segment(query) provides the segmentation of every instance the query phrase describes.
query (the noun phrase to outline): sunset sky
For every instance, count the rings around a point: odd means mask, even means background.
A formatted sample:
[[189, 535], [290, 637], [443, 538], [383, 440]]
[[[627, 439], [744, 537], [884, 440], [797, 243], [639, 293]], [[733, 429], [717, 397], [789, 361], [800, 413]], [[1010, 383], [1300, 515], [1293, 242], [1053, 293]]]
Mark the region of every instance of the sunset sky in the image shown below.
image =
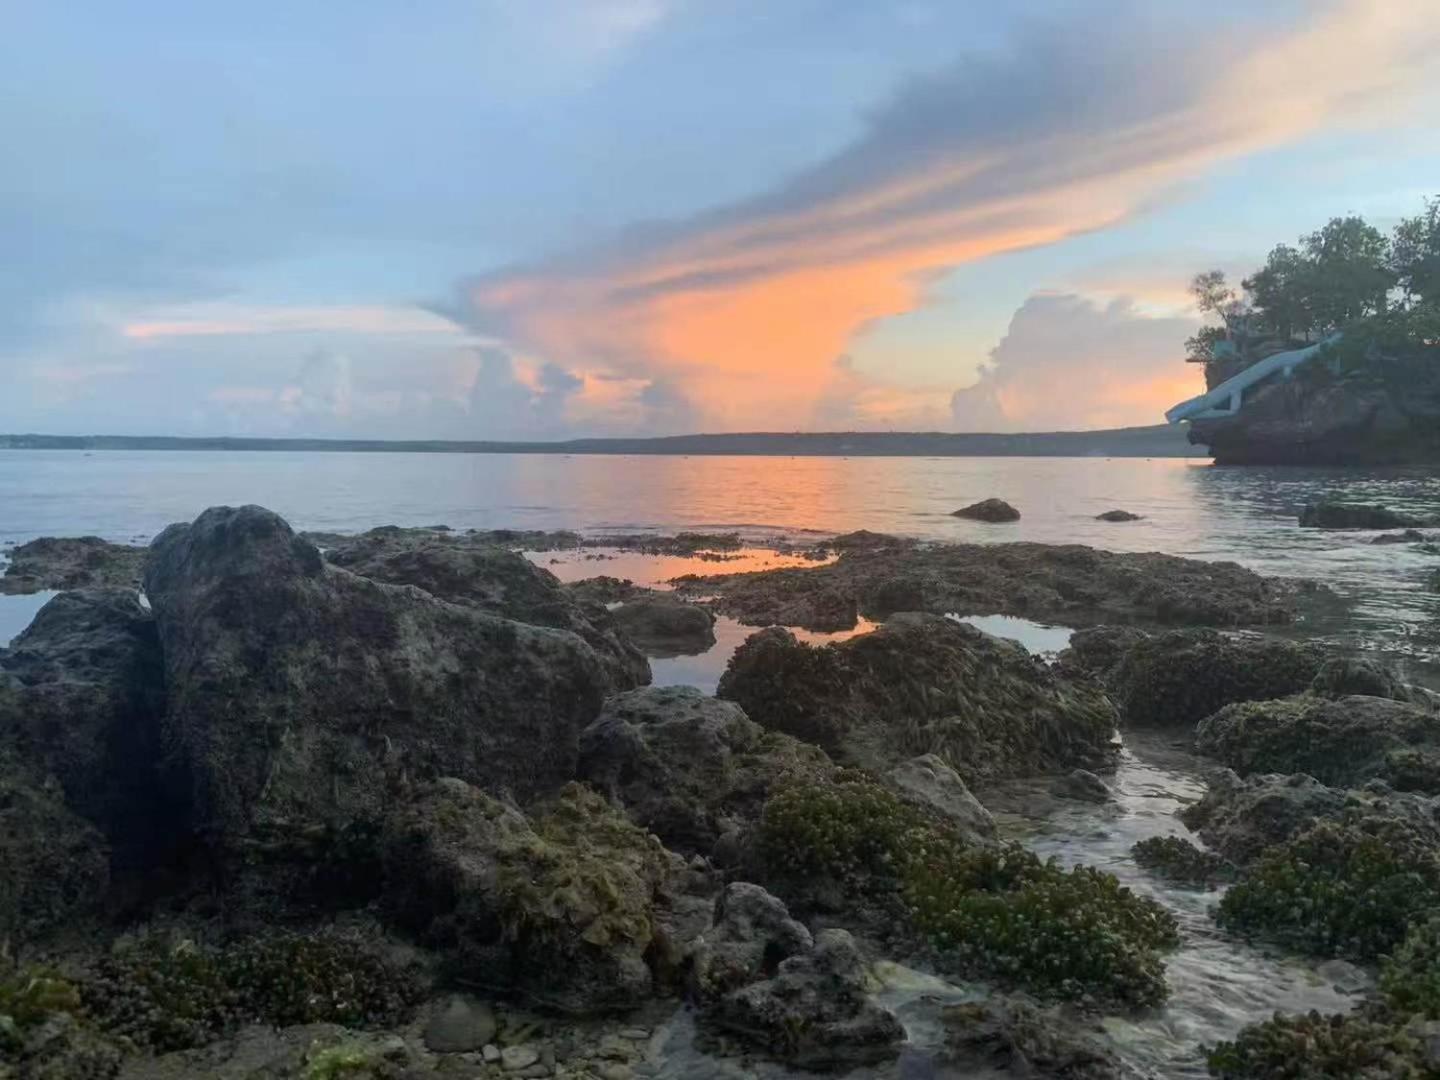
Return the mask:
[[1433, 0], [1044, 0], [894, 0], [473, 0], [199, 3], [171, 0], [6, 3], [0, 76], [0, 432], [277, 435], [503, 439], [738, 430], [1057, 430], [1153, 423], [1197, 385], [1181, 344], [1197, 325], [1184, 285], [1194, 271], [1217, 265], [1240, 277], [1274, 245], [1351, 212], [1386, 228], [1440, 191], [1440, 23]]

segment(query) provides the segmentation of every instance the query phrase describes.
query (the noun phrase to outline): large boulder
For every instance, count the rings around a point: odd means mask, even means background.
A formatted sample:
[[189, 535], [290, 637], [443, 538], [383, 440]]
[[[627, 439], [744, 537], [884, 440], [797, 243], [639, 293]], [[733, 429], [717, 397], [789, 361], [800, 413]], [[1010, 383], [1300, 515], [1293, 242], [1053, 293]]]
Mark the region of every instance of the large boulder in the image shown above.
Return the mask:
[[1127, 726], [1190, 728], [1223, 706], [1236, 702], [1273, 699], [1297, 693], [1309, 687], [1324, 659], [1313, 647], [1251, 635], [1228, 635], [1210, 629], [1174, 630], [1137, 642], [1126, 652], [1107, 680]]
[[1056, 1007], [1044, 1008], [1023, 995], [995, 995], [985, 1000], [946, 1007], [941, 1014], [946, 1034], [945, 1064], [962, 1076], [1057, 1077], [1066, 1080], [1119, 1080], [1132, 1075], [1102, 1040], [1098, 1024], [1094, 1032], [1085, 1030], [1076, 1016]]
[[652, 994], [654, 978], [646, 956], [659, 946], [656, 908], [679, 861], [654, 838], [628, 822], [599, 795], [578, 785], [568, 785], [553, 802], [539, 806], [532, 819], [457, 779], [441, 779], [388, 819], [380, 841], [384, 868], [383, 908], [392, 920], [426, 946], [445, 952], [457, 981], [517, 994], [541, 1006], [572, 1013], [599, 1013], [636, 1007]]
[[0, 748], [0, 953], [5, 953], [62, 926], [71, 926], [78, 915], [97, 910], [109, 884], [109, 851], [100, 832], [66, 808], [58, 783], [17, 761], [10, 753]]
[[658, 836], [669, 847], [680, 852], [711, 855], [726, 834], [742, 833], [754, 823], [771, 791], [785, 779], [826, 776], [835, 769], [822, 750], [752, 722], [736, 704], [710, 697], [689, 686], [639, 689], [607, 699], [601, 715], [581, 734], [579, 776], [623, 806], [634, 822]]
[[441, 600], [417, 588], [384, 584], [325, 564], [318, 549], [267, 509], [249, 507], [209, 509], [193, 525], [171, 526], [155, 541], [145, 580], [164, 652], [167, 687], [167, 734], [191, 771], [196, 824], [225, 838], [266, 827], [293, 830], [379, 819], [404, 785], [429, 776], [453, 775], [525, 800], [556, 789], [574, 775], [579, 732], [597, 714], [609, 681], [593, 650], [573, 633], [522, 624]]
[[842, 1071], [880, 1063], [895, 1056], [907, 1033], [897, 1018], [868, 995], [866, 966], [851, 935], [846, 930], [827, 929], [816, 936], [813, 949], [782, 961], [772, 978], [745, 986], [714, 1001], [706, 1011], [706, 1019], [712, 1024], [743, 1039], [780, 1061], [804, 1069]]
[[58, 779], [69, 807], [99, 827], [113, 846], [117, 868], [142, 866], [155, 860], [183, 837], [188, 827], [187, 790], [182, 777], [175, 775], [161, 730], [164, 702], [162, 662], [155, 623], [132, 589], [100, 588], [59, 594], [43, 607], [29, 628], [0, 654], [0, 739], [14, 747], [19, 755]]
[[1331, 786], [1359, 786], [1370, 780], [1382, 780], [1398, 790], [1440, 794], [1440, 715], [1428, 708], [1377, 697], [1354, 695], [1331, 700], [1307, 694], [1280, 700], [1242, 703], [1226, 707], [1202, 722], [1196, 732], [1197, 748], [1245, 776], [1258, 773], [1306, 773]]
[[650, 594], [632, 598], [610, 612], [617, 625], [647, 656], [660, 658], [703, 653], [715, 645], [715, 616], [705, 608], [669, 594]]
[[1429, 707], [1434, 706], [1435, 696], [1422, 688], [1406, 684], [1389, 667], [1371, 658], [1336, 657], [1326, 661], [1318, 671], [1310, 688], [1313, 693], [1334, 698], [1355, 695], [1379, 697]]
[[515, 551], [488, 541], [488, 534], [458, 535], [432, 530], [407, 530], [384, 527], [354, 537], [339, 539], [325, 550], [326, 561], [374, 580], [394, 584], [417, 586], [439, 598], [522, 623], [572, 631], [585, 640], [602, 660], [612, 689], [622, 690], [648, 684], [652, 676], [644, 655], [619, 632], [605, 605], [582, 601], [553, 575]]
[[772, 628], [751, 636], [731, 660], [717, 694], [740, 704], [750, 717], [766, 727], [819, 745], [842, 763], [883, 771], [920, 754], [934, 753], [965, 779], [1023, 776], [1104, 764], [1114, 756], [1115, 707], [1095, 683], [1063, 677], [1018, 645], [941, 616], [910, 613], [896, 616], [875, 632], [818, 648], [797, 641], [786, 629]]

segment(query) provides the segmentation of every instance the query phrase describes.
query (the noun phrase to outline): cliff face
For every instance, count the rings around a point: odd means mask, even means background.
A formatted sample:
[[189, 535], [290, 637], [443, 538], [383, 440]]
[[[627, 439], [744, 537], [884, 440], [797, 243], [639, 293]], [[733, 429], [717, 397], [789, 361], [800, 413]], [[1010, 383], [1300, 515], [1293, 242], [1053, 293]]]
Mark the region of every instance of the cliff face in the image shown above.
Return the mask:
[[1260, 464], [1371, 465], [1440, 463], [1440, 360], [1428, 356], [1407, 361], [1389, 360], [1349, 377], [1299, 375], [1290, 381], [1277, 381], [1252, 393], [1236, 416], [1193, 421], [1189, 435], [1191, 443], [1208, 446], [1217, 464]]

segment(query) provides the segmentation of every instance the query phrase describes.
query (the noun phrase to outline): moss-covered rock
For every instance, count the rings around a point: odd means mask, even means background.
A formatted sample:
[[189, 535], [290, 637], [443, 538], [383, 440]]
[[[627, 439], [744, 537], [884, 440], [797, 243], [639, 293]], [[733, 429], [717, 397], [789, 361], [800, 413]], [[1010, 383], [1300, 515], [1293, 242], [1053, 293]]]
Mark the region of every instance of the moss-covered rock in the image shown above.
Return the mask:
[[1084, 866], [1068, 872], [1015, 846], [977, 848], [968, 846], [948, 822], [900, 799], [864, 774], [847, 774], [834, 783], [798, 785], [779, 794], [768, 803], [756, 841], [761, 870], [783, 895], [807, 906], [826, 905], [851, 911], [868, 903], [886, 907], [937, 950], [944, 963], [967, 974], [992, 979], [1051, 999], [1086, 996], [1123, 1005], [1151, 1004], [1166, 996], [1161, 953], [1179, 943], [1175, 921], [1163, 908], [1121, 886], [1114, 877]]
[[1440, 794], [1440, 716], [1427, 708], [1379, 697], [1347, 696], [1334, 700], [1306, 694], [1286, 699], [1243, 703], [1226, 707], [1203, 721], [1197, 730], [1197, 749], [1217, 758], [1243, 776], [1258, 773], [1306, 773], [1330, 786], [1357, 787], [1370, 780], [1382, 780], [1398, 790]]
[[828, 776], [836, 768], [821, 749], [753, 723], [735, 703], [712, 698], [691, 687], [651, 687], [610, 697], [599, 718], [580, 734], [580, 777], [624, 807], [633, 821], [654, 834], [671, 849], [686, 854], [714, 855], [721, 838], [750, 829], [772, 790], [787, 778]]
[[21, 766], [12, 755], [0, 747], [0, 944], [18, 947], [94, 910], [109, 886], [109, 848], [96, 829], [66, 808], [58, 782]]
[[1399, 945], [1412, 921], [1425, 915], [1440, 901], [1440, 851], [1401, 821], [1372, 819], [1350, 823], [1322, 822], [1285, 843], [1265, 850], [1222, 899], [1216, 916], [1222, 927], [1271, 940], [1297, 950], [1322, 956], [1341, 956], [1372, 962]]
[[517, 993], [539, 1004], [568, 1012], [595, 1013], [633, 1007], [651, 994], [654, 978], [645, 958], [656, 938], [655, 904], [679, 860], [595, 792], [572, 783], [555, 800], [537, 807], [532, 819], [457, 780], [440, 780], [389, 819], [382, 841], [385, 870], [384, 904], [389, 916], [427, 945], [449, 952], [456, 975], [465, 982]]
[[29, 967], [0, 978], [0, 1078], [24, 1080], [109, 1080], [119, 1072], [121, 1051], [82, 1021], [83, 1009], [75, 984], [52, 971]]
[[1128, 1074], [1115, 1054], [1056, 1008], [1042, 1008], [1020, 996], [996, 996], [983, 1001], [947, 1007], [942, 1014], [946, 1037], [945, 1064], [957, 1069], [957, 1076], [990, 1075], [993, 1069], [1004, 1075], [1057, 1077], [1066, 1080], [1119, 1080]]
[[1440, 915], [1431, 915], [1412, 924], [1403, 941], [1385, 961], [1380, 978], [1380, 989], [1391, 1009], [1403, 1015], [1420, 1014], [1431, 1019], [1440, 1018]]
[[1137, 864], [1155, 875], [1176, 884], [1195, 888], [1208, 889], [1230, 879], [1234, 873], [1234, 867], [1223, 857], [1201, 849], [1181, 836], [1150, 837], [1133, 845], [1131, 850]]
[[280, 1026], [333, 1023], [361, 1029], [392, 1026], [406, 1021], [421, 997], [422, 986], [414, 970], [393, 963], [379, 947], [359, 937], [334, 932], [272, 934], [220, 948], [148, 938], [123, 946], [102, 959], [78, 987], [84, 1008], [102, 1030], [139, 1048], [158, 1053], [201, 1046], [238, 1027], [258, 1023]]
[[1326, 661], [1318, 671], [1310, 687], [1312, 692], [1320, 696], [1339, 698], [1354, 695], [1379, 697], [1430, 707], [1432, 697], [1422, 689], [1405, 684], [1390, 667], [1372, 659], [1348, 657], [1335, 657]]
[[1225, 705], [1238, 702], [1279, 698], [1302, 691], [1311, 684], [1323, 660], [1314, 648], [1252, 635], [1227, 635], [1211, 629], [1169, 631], [1136, 643], [1125, 654], [1108, 678], [1126, 726], [1143, 727], [1190, 728]]
[[1222, 1043], [1208, 1051], [1207, 1060], [1210, 1075], [1224, 1080], [1430, 1080], [1437, 1075], [1429, 1053], [1425, 1034], [1385, 1018], [1361, 1013], [1326, 1016], [1314, 1011], [1304, 1015], [1285, 1016], [1277, 1013], [1271, 1020], [1245, 1027], [1234, 1040]]
[[1349, 801], [1345, 792], [1324, 785], [1310, 775], [1264, 774], [1241, 779], [1233, 770], [1225, 769], [1213, 776], [1202, 799], [1180, 811], [1181, 821], [1230, 862], [1243, 865], [1254, 859], [1267, 847], [1285, 842], [1321, 819], [1339, 819]]
[[1097, 684], [1060, 675], [1016, 643], [995, 638], [957, 621], [934, 615], [901, 614], [873, 633], [819, 648], [798, 642], [788, 631], [774, 627], [754, 635], [735, 653], [720, 684], [717, 695], [737, 702], [759, 724], [821, 746], [840, 762], [882, 771], [918, 755], [934, 753], [966, 780], [1030, 775], [1101, 765], [1113, 759], [1114, 707]]

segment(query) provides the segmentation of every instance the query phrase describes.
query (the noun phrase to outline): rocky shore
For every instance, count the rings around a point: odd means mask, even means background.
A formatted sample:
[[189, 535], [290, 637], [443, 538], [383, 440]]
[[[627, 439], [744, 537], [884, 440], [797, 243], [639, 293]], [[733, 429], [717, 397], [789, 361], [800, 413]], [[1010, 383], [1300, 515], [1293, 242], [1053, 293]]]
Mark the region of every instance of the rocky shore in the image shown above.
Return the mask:
[[[795, 1070], [873, 1076], [1117, 1078], [1164, 1074], [1125, 1055], [1108, 1022], [1153, 1015], [1172, 993], [1169, 965], [1189, 934], [1171, 906], [1095, 867], [1047, 861], [1005, 836], [986, 802], [1007, 783], [1046, 783], [1056, 799], [1100, 807], [1113, 798], [1119, 732], [1158, 733], [1209, 758], [1214, 775], [1204, 796], [1133, 858], [1158, 880], [1215, 895], [1214, 933], [1380, 972], [1349, 1014], [1275, 1017], [1201, 1050], [1215, 1076], [1426, 1076], [1440, 1066], [1440, 923], [1440, 717], [1435, 698], [1381, 666], [1234, 629], [1289, 624], [1318, 590], [1223, 564], [1030, 544], [930, 546], [873, 534], [843, 535], [812, 553], [815, 567], [683, 578], [673, 594], [601, 577], [567, 586], [517, 552], [589, 543], [574, 534], [381, 529], [359, 536], [305, 536], [265, 509], [218, 507], [138, 548], [49, 541], [13, 553], [12, 577], [63, 589], [0, 659], [0, 1078], [304, 1078], [780, 1076]], [[717, 695], [651, 684], [649, 657], [712, 642], [716, 612], [761, 627], [733, 654]], [[945, 616], [998, 612], [1088, 626], [1053, 663]], [[726, 555], [727, 537], [628, 538], [635, 552]], [[882, 624], [872, 632], [817, 648], [786, 627], [854, 628], [861, 614]], [[932, 989], [906, 999], [888, 991], [900, 969]]]

